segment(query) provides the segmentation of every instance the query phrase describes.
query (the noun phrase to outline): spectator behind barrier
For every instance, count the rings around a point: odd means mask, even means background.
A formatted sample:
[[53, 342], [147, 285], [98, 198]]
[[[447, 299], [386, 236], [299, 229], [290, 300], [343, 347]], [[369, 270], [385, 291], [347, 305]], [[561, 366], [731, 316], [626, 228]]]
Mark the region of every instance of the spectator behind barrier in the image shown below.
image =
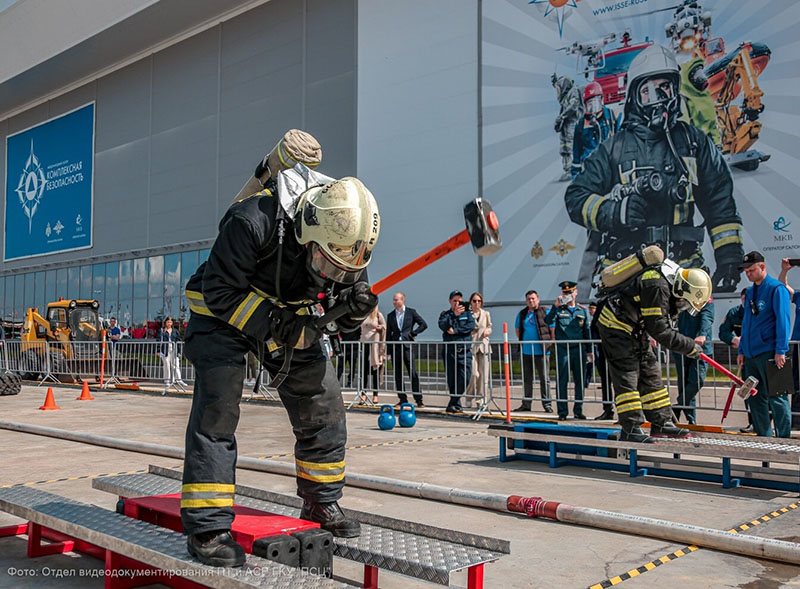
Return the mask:
[[[463, 413], [461, 399], [471, 375], [471, 366], [472, 362], [471, 343], [467, 344], [454, 344], [445, 346], [445, 369], [450, 397], [446, 412], [451, 413]], [[438, 324], [442, 332], [444, 342], [471, 342], [471, 335], [475, 327], [475, 321], [471, 311], [464, 302], [462, 293], [454, 289], [449, 296], [450, 308], [442, 312], [439, 317]]]
[[[744, 304], [747, 288], [743, 288], [740, 294], [740, 304], [729, 309], [719, 328], [719, 338], [735, 350], [738, 350], [740, 340], [742, 323], [744, 312]], [[747, 410], [748, 426], [739, 429], [741, 433], [754, 433], [751, 410], [750, 412], [750, 398], [748, 397], [744, 402]], [[746, 380], [749, 376], [744, 368], [742, 368], [741, 378]]]
[[[534, 376], [534, 366], [539, 379], [543, 410], [548, 413], [553, 412], [550, 400], [549, 384], [549, 363], [550, 349], [549, 344], [535, 343], [522, 343], [522, 352], [523, 399], [520, 406], [513, 411], [531, 411], [532, 392]], [[527, 305], [516, 315], [515, 324], [517, 339], [524, 342], [535, 342], [555, 339], [554, 334], [555, 322], [548, 323], [545, 319], [546, 311], [541, 305], [537, 290], [528, 290], [525, 296]]]
[[[678, 392], [677, 405], [685, 407], [682, 409], [673, 405], [673, 411], [677, 421], [680, 417], [681, 410], [683, 411], [689, 424], [696, 424], [695, 406], [696, 402], [695, 397], [703, 387], [707, 373], [707, 363], [702, 360], [689, 357], [675, 353], [674, 358], [676, 363]], [[714, 317], [714, 303], [710, 300], [699, 313], [693, 315], [686, 311], [681, 312], [678, 317], [677, 325], [679, 333], [691, 338], [702, 347], [705, 354], [710, 356], [714, 350], [711, 343]]]
[[[363, 382], [363, 390], [368, 389], [370, 377], [373, 389], [372, 404], [378, 404], [378, 390], [381, 384], [383, 369], [386, 357], [386, 346], [384, 342], [386, 333], [386, 321], [383, 315], [376, 306], [368, 317], [361, 323], [360, 340], [363, 344], [362, 366]], [[366, 404], [366, 393], [362, 392], [361, 404]]]
[[182, 379], [180, 368], [180, 354], [178, 348], [180, 340], [180, 335], [177, 329], [173, 327], [174, 321], [170, 316], [166, 316], [163, 326], [158, 334], [157, 339], [160, 343], [158, 350], [158, 356], [161, 358], [163, 366], [163, 376], [165, 385], [169, 386], [176, 382], [182, 386], [188, 386]]
[[[405, 342], [414, 341], [418, 335], [427, 329], [427, 324], [420, 314], [414, 309], [406, 306], [406, 297], [404, 293], [398, 291], [393, 297], [393, 304], [394, 308], [386, 317], [387, 334], [386, 340], [390, 342]], [[395, 384], [399, 400], [397, 406], [408, 401], [407, 396], [404, 391], [403, 370], [403, 364], [410, 375], [412, 390], [418, 408], [424, 407], [418, 374], [416, 370], [412, 345], [406, 343], [390, 345], [388, 351], [393, 360]]]
[[791, 398], [792, 424], [792, 429], [800, 428], [800, 385], [800, 344], [796, 343], [800, 340], [800, 291], [794, 289], [788, 284], [787, 273], [793, 266], [788, 258], [783, 258], [781, 265], [781, 272], [778, 279], [785, 285], [795, 306], [795, 320], [790, 339], [794, 343], [790, 344], [793, 363], [793, 373], [794, 391]]
[[767, 376], [767, 363], [773, 361], [779, 370], [785, 364], [791, 326], [789, 293], [782, 283], [768, 275], [763, 255], [755, 250], [745, 255], [739, 268], [744, 270], [748, 278], [753, 284], [746, 292], [742, 330], [738, 351], [738, 363], [759, 381], [757, 394], [750, 397], [750, 406], [755, 431], [759, 436], [772, 437], [773, 431], [770, 421], [770, 409], [776, 437], [789, 438], [791, 431], [790, 403], [787, 394], [771, 395]]
[[490, 356], [491, 350], [489, 338], [492, 332], [492, 323], [489, 311], [483, 309], [483, 295], [479, 292], [475, 292], [470, 295], [470, 309], [475, 319], [475, 328], [472, 333], [472, 375], [465, 393], [465, 406], [471, 408], [473, 404], [473, 398], [477, 397], [479, 407], [485, 402], [489, 384]]

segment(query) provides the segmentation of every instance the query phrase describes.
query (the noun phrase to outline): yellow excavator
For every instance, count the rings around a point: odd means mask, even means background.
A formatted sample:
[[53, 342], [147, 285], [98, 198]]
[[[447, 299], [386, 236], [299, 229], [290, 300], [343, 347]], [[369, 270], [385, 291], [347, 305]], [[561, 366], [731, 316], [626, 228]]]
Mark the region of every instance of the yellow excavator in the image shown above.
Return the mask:
[[79, 374], [99, 374], [99, 364], [102, 350], [101, 346], [102, 332], [98, 311], [99, 303], [95, 300], [66, 300], [60, 297], [59, 301], [48, 303], [45, 317], [39, 313], [37, 308], [28, 308], [21, 332], [21, 345], [20, 358], [21, 374], [23, 378], [35, 380], [49, 373], [62, 382], [74, 382]]

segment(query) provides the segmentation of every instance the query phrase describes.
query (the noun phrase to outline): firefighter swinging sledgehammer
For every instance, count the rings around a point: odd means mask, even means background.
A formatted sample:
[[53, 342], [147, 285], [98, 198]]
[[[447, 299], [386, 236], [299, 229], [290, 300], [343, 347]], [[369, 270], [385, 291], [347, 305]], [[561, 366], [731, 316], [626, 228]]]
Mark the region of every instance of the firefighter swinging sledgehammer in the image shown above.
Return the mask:
[[[622, 431], [620, 440], [647, 443], [653, 442], [652, 437], [686, 437], [690, 431], [675, 426], [668, 392], [663, 383], [660, 365], [650, 341], [650, 337], [669, 350], [693, 358], [698, 358], [703, 349], [694, 340], [681, 334], [670, 326], [670, 318], [683, 310], [698, 312], [710, 301], [712, 287], [711, 280], [705, 270], [694, 268], [681, 268], [670, 260], [664, 260], [663, 252], [655, 246], [651, 246], [607, 268], [601, 276], [600, 295], [605, 289], [606, 295], [601, 299], [595, 319], [608, 365], [608, 370], [615, 394], [615, 402]], [[646, 419], [651, 423], [650, 436], [641, 427]], [[603, 282], [606, 277], [616, 280], [614, 285]]]
[[342, 331], [356, 330], [378, 301], [370, 290], [365, 270], [380, 232], [378, 205], [369, 190], [356, 178], [331, 179], [310, 170], [300, 150], [293, 149], [295, 139], [314, 140], [307, 134], [298, 131], [286, 135], [274, 149], [281, 157], [266, 157], [255, 174], [262, 188], [232, 204], [219, 224], [219, 233], [206, 262], [200, 266], [185, 288], [191, 311], [184, 351], [196, 369], [193, 402], [186, 433], [186, 451], [180, 511], [190, 554], [211, 566], [242, 566], [245, 561], [244, 549], [231, 538], [237, 446], [235, 437], [245, 372], [245, 357], [250, 350], [260, 356], [287, 411], [296, 438], [295, 455], [298, 494], [304, 501], [300, 518], [318, 522], [335, 536], [352, 537], [360, 535], [360, 523], [345, 516], [337, 503], [345, 482], [346, 422], [340, 389], [330, 362], [319, 343], [322, 332], [310, 310], [320, 302], [347, 308], [335, 322]]

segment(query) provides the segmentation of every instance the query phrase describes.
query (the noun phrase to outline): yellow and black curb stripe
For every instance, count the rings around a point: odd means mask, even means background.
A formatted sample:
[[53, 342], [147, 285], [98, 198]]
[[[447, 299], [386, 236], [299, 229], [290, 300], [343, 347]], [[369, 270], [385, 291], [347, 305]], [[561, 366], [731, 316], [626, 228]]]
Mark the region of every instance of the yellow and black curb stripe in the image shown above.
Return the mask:
[[378, 443], [350, 446], [346, 448], [350, 450], [370, 448], [405, 444], [440, 440], [470, 436], [484, 434], [487, 432], [483, 430], [479, 430], [477, 431], [428, 437], [424, 438], [399, 440]]
[[[663, 556], [646, 564], [626, 572], [619, 575], [589, 586], [589, 589], [605, 589], [619, 584], [624, 581], [642, 574], [681, 557], [696, 551], [701, 548], [694, 545], [688, 545], [668, 555]], [[731, 533], [739, 533], [748, 530], [753, 527], [769, 521], [793, 510], [800, 508], [800, 503], [793, 503], [785, 507], [778, 509], [746, 523], [740, 525], [727, 531]]]
[[140, 470], [136, 470], [115, 472], [96, 474], [77, 476], [58, 478], [52, 479], [11, 484], [0, 485], [0, 489], [5, 488], [9, 488], [25, 486], [31, 486], [43, 484], [81, 480], [89, 480], [102, 477], [111, 476], [137, 474], [149, 472], [145, 469]]
[[[369, 444], [347, 446], [345, 450], [353, 450], [380, 447], [439, 440], [486, 434], [485, 430], [478, 430], [476, 431], [423, 438], [399, 440]], [[294, 453], [288, 453], [284, 454], [268, 455], [256, 457], [260, 460], [265, 459], [274, 459], [292, 457]]]

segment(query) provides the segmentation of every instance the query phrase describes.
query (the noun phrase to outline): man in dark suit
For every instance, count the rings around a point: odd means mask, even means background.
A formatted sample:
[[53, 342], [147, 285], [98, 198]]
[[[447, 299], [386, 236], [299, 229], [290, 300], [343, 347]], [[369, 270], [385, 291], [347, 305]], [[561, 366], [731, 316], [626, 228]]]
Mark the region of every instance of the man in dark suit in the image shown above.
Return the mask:
[[[408, 342], [415, 340], [416, 336], [427, 329], [427, 324], [416, 310], [405, 306], [405, 294], [399, 291], [393, 298], [394, 310], [389, 313], [386, 320], [387, 326], [387, 341]], [[403, 391], [403, 376], [402, 365], [404, 364], [410, 376], [414, 398], [418, 407], [424, 407], [418, 375], [415, 369], [412, 346], [408, 343], [390, 345], [394, 367], [395, 384], [400, 404], [408, 401], [407, 395]]]

